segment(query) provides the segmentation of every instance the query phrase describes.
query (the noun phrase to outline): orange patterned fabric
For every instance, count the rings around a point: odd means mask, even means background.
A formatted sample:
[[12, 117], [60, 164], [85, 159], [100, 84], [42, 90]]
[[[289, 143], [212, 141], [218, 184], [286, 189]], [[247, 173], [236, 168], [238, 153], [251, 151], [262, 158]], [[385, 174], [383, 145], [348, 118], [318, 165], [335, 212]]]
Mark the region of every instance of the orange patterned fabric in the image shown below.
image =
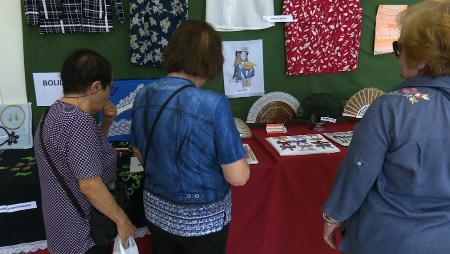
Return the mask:
[[400, 35], [400, 26], [398, 20], [400, 13], [407, 8], [407, 5], [379, 5], [376, 18], [375, 38], [374, 49], [374, 55], [390, 53], [394, 52], [393, 51], [392, 46], [392, 42], [399, 39]]

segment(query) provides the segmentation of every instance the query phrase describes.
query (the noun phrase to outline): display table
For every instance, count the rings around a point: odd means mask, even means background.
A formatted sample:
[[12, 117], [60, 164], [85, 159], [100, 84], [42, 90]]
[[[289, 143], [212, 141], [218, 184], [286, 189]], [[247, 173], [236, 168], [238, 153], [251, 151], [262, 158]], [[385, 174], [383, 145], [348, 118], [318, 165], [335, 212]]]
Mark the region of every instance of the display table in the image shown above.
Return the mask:
[[[331, 254], [339, 252], [330, 248], [322, 239], [323, 222], [321, 208], [331, 189], [338, 165], [347, 152], [347, 148], [337, 145], [342, 151], [338, 153], [281, 157], [265, 139], [267, 135], [264, 128], [252, 128], [253, 139], [248, 141], [261, 164], [251, 166], [251, 174], [250, 179], [246, 186], [233, 188], [233, 219], [231, 224], [227, 254], [255, 253], [262, 254]], [[309, 125], [288, 126], [288, 133], [281, 135], [294, 135], [318, 133], [309, 129]], [[326, 125], [326, 132], [348, 131], [353, 129], [353, 123], [339, 123]]]
[[[341, 149], [340, 153], [281, 157], [265, 139], [267, 135], [264, 128], [252, 128], [253, 138], [242, 141], [249, 144], [260, 163], [251, 166], [251, 177], [245, 186], [232, 188], [233, 202], [233, 216], [231, 224], [227, 249], [228, 254], [335, 254], [340, 253], [328, 247], [322, 239], [323, 220], [321, 214], [321, 208], [330, 190], [339, 163], [347, 152], [347, 148], [334, 144]], [[0, 253], [11, 253], [6, 245], [23, 244], [39, 245], [46, 244], [40, 204], [39, 181], [32, 150], [9, 150], [0, 155], [0, 206], [36, 200], [38, 208], [12, 213], [0, 213], [0, 227], [7, 230], [0, 230]], [[139, 226], [145, 225], [145, 219], [142, 212], [142, 173], [132, 173], [128, 171], [127, 158], [123, 157], [119, 162], [120, 168], [119, 176], [126, 180], [131, 192], [135, 211], [132, 220]], [[318, 133], [308, 129], [309, 125], [288, 126], [288, 133], [281, 135], [292, 135]], [[348, 131], [354, 127], [350, 122], [326, 125], [326, 132]], [[137, 240], [140, 249], [151, 254], [150, 236], [146, 236]], [[40, 250], [39, 254], [48, 253]]]
[[[12, 150], [0, 151], [0, 246], [6, 246], [37, 241], [33, 246], [42, 246], [42, 242], [38, 242], [45, 239], [45, 230], [42, 222], [41, 201], [39, 183], [39, 179], [33, 149], [20, 149], [18, 150]], [[23, 208], [22, 203], [32, 203], [36, 205], [34, 209], [33, 205]], [[0, 247], [0, 253], [2, 252]]]

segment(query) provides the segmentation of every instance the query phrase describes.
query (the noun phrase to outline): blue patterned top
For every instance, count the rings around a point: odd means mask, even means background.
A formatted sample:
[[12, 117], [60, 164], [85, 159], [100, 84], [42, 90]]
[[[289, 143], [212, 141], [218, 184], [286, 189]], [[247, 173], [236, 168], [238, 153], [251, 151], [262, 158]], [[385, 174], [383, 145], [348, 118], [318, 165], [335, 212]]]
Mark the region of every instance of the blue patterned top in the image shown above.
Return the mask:
[[178, 204], [161, 198], [150, 193], [151, 192], [144, 191], [144, 205], [146, 218], [152, 223], [164, 230], [172, 234], [185, 237], [200, 236], [220, 231], [221, 229], [231, 221], [231, 208], [232, 204], [231, 199], [231, 192], [228, 192], [224, 199], [212, 203], [204, 204], [193, 204], [189, 205], [183, 204]]

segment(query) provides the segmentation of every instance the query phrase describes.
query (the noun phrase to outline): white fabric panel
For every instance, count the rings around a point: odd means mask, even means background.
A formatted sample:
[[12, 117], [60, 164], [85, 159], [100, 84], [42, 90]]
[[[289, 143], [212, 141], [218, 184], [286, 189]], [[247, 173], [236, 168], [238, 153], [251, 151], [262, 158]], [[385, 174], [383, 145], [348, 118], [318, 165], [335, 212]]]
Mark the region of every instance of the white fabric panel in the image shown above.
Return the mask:
[[206, 0], [206, 21], [212, 25], [218, 31], [230, 31], [253, 30], [263, 29], [274, 26], [274, 23], [264, 21], [262, 16], [270, 16], [274, 15], [274, 4], [273, 0]]

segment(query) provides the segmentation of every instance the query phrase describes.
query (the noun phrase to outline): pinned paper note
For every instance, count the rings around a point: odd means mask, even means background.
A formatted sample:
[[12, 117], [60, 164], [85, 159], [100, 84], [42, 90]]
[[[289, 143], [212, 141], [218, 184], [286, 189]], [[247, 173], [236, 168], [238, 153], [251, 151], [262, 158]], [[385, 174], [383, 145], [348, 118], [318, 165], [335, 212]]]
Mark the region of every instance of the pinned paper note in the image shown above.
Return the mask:
[[143, 166], [142, 165], [137, 158], [137, 157], [132, 156], [134, 157], [131, 157], [130, 160], [130, 172], [143, 172], [144, 170]]

